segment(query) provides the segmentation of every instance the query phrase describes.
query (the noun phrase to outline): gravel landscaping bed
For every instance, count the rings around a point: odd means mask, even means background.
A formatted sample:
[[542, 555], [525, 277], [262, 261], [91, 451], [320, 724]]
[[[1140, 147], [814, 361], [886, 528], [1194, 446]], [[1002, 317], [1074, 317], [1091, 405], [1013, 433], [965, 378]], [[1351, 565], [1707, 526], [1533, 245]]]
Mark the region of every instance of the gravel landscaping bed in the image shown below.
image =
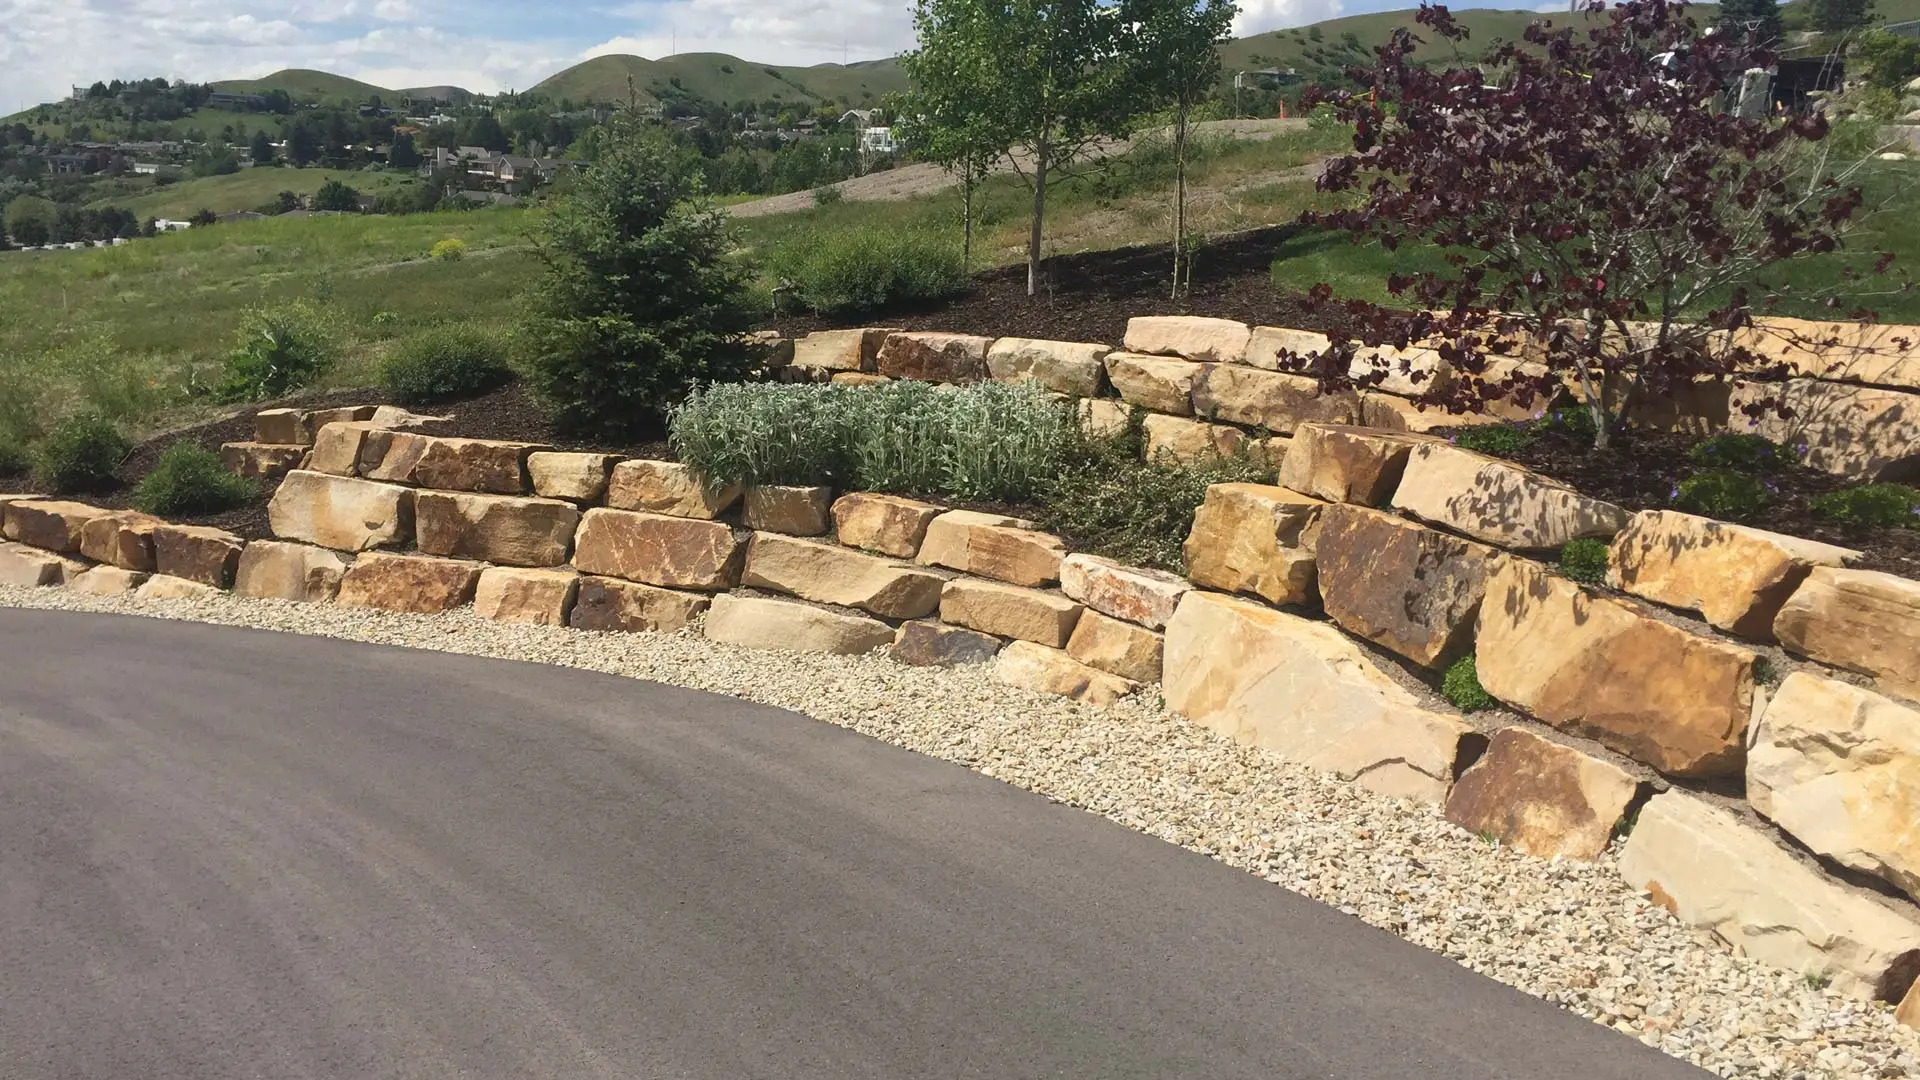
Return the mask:
[[852, 658], [744, 651], [685, 634], [604, 634], [488, 622], [466, 613], [429, 617], [220, 597], [156, 602], [88, 597], [65, 590], [0, 588], [0, 606], [103, 612], [173, 618], [576, 667], [711, 691], [787, 708], [972, 769], [1240, 867], [1728, 1078], [1903, 1077], [1920, 1073], [1920, 1032], [1898, 1027], [1888, 1007], [1856, 1001], [1733, 954], [1722, 943], [1688, 930], [1624, 883], [1611, 855], [1593, 863], [1537, 860], [1477, 838], [1444, 821], [1437, 808], [1381, 797], [1218, 736], [1165, 713], [1152, 692], [1105, 712], [1001, 686], [981, 670], [909, 669], [877, 656]]

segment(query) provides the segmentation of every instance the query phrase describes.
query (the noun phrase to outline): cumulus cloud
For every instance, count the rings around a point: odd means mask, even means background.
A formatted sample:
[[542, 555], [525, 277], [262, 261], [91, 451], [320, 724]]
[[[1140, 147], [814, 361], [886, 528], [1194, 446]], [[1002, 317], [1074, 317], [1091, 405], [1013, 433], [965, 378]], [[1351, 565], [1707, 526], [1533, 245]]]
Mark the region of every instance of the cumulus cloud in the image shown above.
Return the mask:
[[1241, 0], [1233, 28], [1234, 36], [1244, 37], [1279, 29], [1301, 26], [1337, 17], [1348, 12], [1341, 0]]

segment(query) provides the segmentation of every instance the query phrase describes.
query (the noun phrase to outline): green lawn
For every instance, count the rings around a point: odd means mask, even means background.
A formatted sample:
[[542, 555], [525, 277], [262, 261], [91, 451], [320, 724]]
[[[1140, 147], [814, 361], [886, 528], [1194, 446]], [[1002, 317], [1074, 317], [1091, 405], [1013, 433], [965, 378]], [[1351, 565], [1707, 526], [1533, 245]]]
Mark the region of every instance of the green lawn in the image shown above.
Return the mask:
[[383, 195], [418, 182], [412, 175], [389, 171], [363, 171], [258, 167], [227, 175], [187, 180], [148, 189], [143, 195], [105, 197], [93, 205], [125, 207], [141, 220], [155, 217], [185, 219], [204, 209], [219, 213], [250, 210], [273, 200], [280, 191], [291, 191], [304, 197], [316, 193], [328, 180], [338, 180], [365, 194]]

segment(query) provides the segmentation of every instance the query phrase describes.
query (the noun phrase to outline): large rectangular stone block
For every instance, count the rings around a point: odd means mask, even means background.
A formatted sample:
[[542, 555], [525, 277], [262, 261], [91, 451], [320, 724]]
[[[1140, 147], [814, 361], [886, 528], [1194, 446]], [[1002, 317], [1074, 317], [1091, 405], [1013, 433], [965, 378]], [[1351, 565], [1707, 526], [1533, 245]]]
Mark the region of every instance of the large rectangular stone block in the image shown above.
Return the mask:
[[939, 609], [943, 577], [907, 563], [864, 554], [834, 544], [761, 531], [749, 541], [742, 584], [791, 594], [811, 601], [858, 608], [891, 619], [913, 619], [928, 615]]
[[1318, 601], [1314, 548], [1324, 502], [1279, 486], [1251, 484], [1210, 485], [1183, 549], [1189, 578], [1196, 585], [1228, 592], [1250, 593], [1277, 604], [1308, 604]]
[[1342, 504], [1323, 510], [1315, 550], [1320, 595], [1327, 614], [1345, 630], [1424, 666], [1441, 669], [1472, 651], [1475, 625], [1490, 577], [1507, 556], [1495, 549], [1433, 530], [1380, 511]]
[[710, 484], [688, 466], [678, 463], [646, 459], [630, 459], [613, 466], [606, 499], [609, 508], [705, 520], [716, 519], [736, 503], [742, 493], [739, 485]]
[[575, 537], [574, 567], [583, 573], [625, 579], [661, 587], [713, 591], [737, 586], [745, 547], [728, 524], [656, 514], [596, 508], [587, 512]]
[[1006, 638], [1017, 638], [1058, 649], [1066, 646], [1083, 611], [1082, 605], [1057, 594], [995, 582], [962, 577], [946, 582], [940, 598], [939, 613], [943, 622]]
[[80, 549], [84, 558], [128, 570], [149, 573], [155, 570], [154, 533], [166, 523], [159, 518], [133, 511], [117, 511], [92, 518], [83, 525]]
[[615, 578], [582, 576], [569, 617], [569, 625], [577, 629], [612, 632], [673, 632], [683, 629], [708, 609], [710, 598], [705, 595], [667, 589]]
[[723, 594], [715, 597], [707, 616], [704, 632], [709, 639], [743, 647], [847, 655], [858, 655], [893, 644], [895, 629], [877, 619], [832, 611], [789, 600]]
[[480, 439], [433, 437], [427, 441], [424, 451], [412, 469], [411, 482], [421, 487], [497, 494], [522, 495], [532, 491], [526, 465], [531, 453], [554, 449], [545, 445]]
[[969, 511], [948, 511], [931, 521], [915, 561], [923, 565], [935, 565], [1025, 586], [1041, 586], [1057, 581], [1066, 551], [1064, 543], [1058, 536], [1036, 531], [1021, 519]]
[[504, 566], [531, 567], [559, 566], [567, 562], [581, 514], [572, 504], [561, 501], [457, 492], [419, 491], [414, 498], [417, 547], [426, 554], [472, 558]]
[[1858, 557], [1859, 551], [1673, 511], [1645, 511], [1634, 514], [1611, 545], [1607, 583], [1630, 593], [1669, 606], [1699, 612], [1711, 625], [1747, 638], [1770, 641], [1774, 621], [1782, 607], [1815, 566], [1840, 566]]
[[157, 573], [205, 584], [217, 589], [227, 589], [232, 587], [246, 542], [236, 535], [216, 528], [167, 524], [155, 529], [153, 536]]
[[0, 584], [26, 588], [58, 586], [86, 572], [85, 564], [36, 547], [9, 542], [0, 542]]
[[337, 598], [339, 604], [398, 612], [439, 614], [471, 602], [483, 566], [475, 562], [373, 551], [357, 558], [342, 579]]
[[875, 370], [878, 353], [886, 339], [897, 328], [861, 328], [844, 330], [816, 331], [796, 341], [790, 366], [797, 369], [811, 369], [823, 372], [871, 372]]
[[1297, 427], [1279, 470], [1278, 483], [1301, 493], [1332, 502], [1378, 507], [1388, 504], [1399, 485], [1411, 450], [1426, 437], [1352, 426], [1309, 423]]
[[1556, 549], [1581, 536], [1609, 538], [1625, 524], [1628, 514], [1617, 506], [1580, 494], [1575, 489], [1518, 465], [1435, 441], [1414, 446], [1390, 505], [1427, 521], [1501, 547], [1527, 550]]
[[1491, 836], [1527, 854], [1542, 858], [1596, 859], [1603, 853], [1640, 792], [1641, 783], [1618, 766], [1517, 726], [1495, 732], [1485, 754], [1458, 779], [1447, 799], [1445, 813], [1448, 820], [1477, 835]]
[[918, 554], [930, 523], [942, 513], [942, 508], [933, 504], [896, 496], [865, 493], [849, 493], [836, 500], [831, 508], [836, 538], [843, 544], [910, 560]]
[[527, 569], [493, 566], [485, 568], [479, 576], [474, 595], [474, 614], [495, 621], [564, 627], [574, 604], [580, 576], [570, 570]]
[[888, 335], [876, 357], [876, 369], [879, 374], [896, 379], [914, 379], [939, 383], [962, 384], [981, 381], [988, 376], [987, 355], [992, 339], [975, 335], [928, 332], [899, 332]]
[[1830, 664], [1874, 676], [1880, 689], [1920, 700], [1920, 581], [1881, 572], [1822, 566], [1814, 568], [1777, 614], [1772, 629], [1787, 650]]
[[1053, 341], [1018, 338], [1000, 338], [990, 346], [985, 360], [991, 377], [1002, 382], [1030, 381], [1055, 392], [1083, 398], [1095, 398], [1106, 386], [1105, 358], [1114, 350], [1103, 344]]
[[408, 488], [366, 480], [301, 470], [288, 474], [269, 504], [269, 522], [275, 536], [350, 552], [408, 543], [413, 537], [414, 492]]
[[60, 554], [79, 554], [81, 546], [83, 529], [88, 522], [113, 512], [98, 507], [71, 501], [39, 499], [11, 500], [0, 507], [4, 520], [0, 524], [0, 534], [6, 539]]
[[233, 590], [238, 596], [315, 603], [329, 602], [335, 598], [350, 561], [333, 551], [304, 544], [257, 540], [246, 546], [239, 559]]
[[[1731, 396], [1730, 411], [1742, 428], [1804, 451], [1806, 465], [1858, 481], [1903, 481], [1920, 475], [1920, 393], [1795, 378], [1784, 383], [1736, 383]], [[1756, 419], [1746, 420], [1748, 408], [1765, 410]], [[1778, 409], [1784, 408], [1793, 415], [1782, 418]]]
[[997, 681], [1026, 690], [1066, 697], [1101, 708], [1111, 705], [1139, 689], [1137, 684], [1125, 678], [1085, 664], [1062, 651], [1027, 641], [1015, 641], [1006, 646], [994, 659], [993, 674]]
[[1178, 356], [1188, 360], [1212, 363], [1239, 363], [1245, 359], [1252, 331], [1245, 323], [1225, 319], [1194, 316], [1143, 316], [1130, 318], [1124, 338], [1125, 349], [1136, 353]]
[[1161, 358], [1130, 353], [1113, 353], [1104, 360], [1108, 376], [1123, 401], [1151, 412], [1180, 416], [1193, 416], [1193, 389], [1203, 370], [1201, 365], [1186, 360]]
[[1208, 365], [1192, 386], [1193, 415], [1205, 419], [1240, 424], [1284, 435], [1293, 433], [1301, 424], [1312, 422], [1350, 424], [1360, 421], [1360, 400], [1352, 390], [1322, 393], [1317, 382], [1311, 377], [1268, 371], [1237, 364]]

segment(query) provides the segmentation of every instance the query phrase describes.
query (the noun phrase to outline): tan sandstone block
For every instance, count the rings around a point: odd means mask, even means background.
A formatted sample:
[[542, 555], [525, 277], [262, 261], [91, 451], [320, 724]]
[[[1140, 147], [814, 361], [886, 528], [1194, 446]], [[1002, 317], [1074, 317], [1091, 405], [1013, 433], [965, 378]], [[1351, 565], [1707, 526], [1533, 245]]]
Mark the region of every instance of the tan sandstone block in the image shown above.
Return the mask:
[[705, 633], [709, 639], [743, 647], [857, 656], [891, 644], [896, 636], [893, 627], [876, 619], [832, 611], [789, 600], [722, 594], [714, 597], [707, 615]]
[[1082, 427], [1088, 434], [1096, 437], [1112, 435], [1126, 430], [1133, 409], [1123, 401], [1107, 398], [1081, 400], [1078, 404], [1077, 417]]
[[831, 509], [836, 537], [840, 543], [901, 558], [913, 558], [918, 554], [930, 523], [942, 513], [942, 508], [932, 504], [897, 496], [850, 492], [836, 500]]
[[1082, 398], [1095, 398], [1106, 386], [1105, 358], [1114, 350], [1104, 344], [1053, 341], [1019, 338], [999, 338], [988, 349], [986, 360], [989, 373], [995, 381], [1010, 382], [1030, 381], [1055, 392]]
[[1670, 625], [1624, 602], [1596, 596], [1526, 560], [1507, 559], [1489, 580], [1478, 623], [1477, 672], [1486, 691], [1562, 730], [1592, 738], [1614, 750], [1675, 776], [1708, 777], [1737, 773], [1744, 765], [1744, 738], [1752, 712], [1755, 655], [1747, 650]]
[[616, 632], [676, 632], [707, 611], [710, 601], [708, 596], [662, 588], [615, 578], [581, 576], [567, 624], [577, 629]]
[[1920, 326], [1890, 324], [1801, 320], [1781, 317], [1754, 318], [1752, 326], [1733, 332], [1730, 343], [1754, 352], [1765, 362], [1783, 363], [1798, 374], [1821, 379], [1920, 390]]
[[344, 605], [403, 612], [434, 614], [449, 611], [471, 601], [483, 566], [477, 562], [381, 552], [372, 552], [359, 556], [348, 569], [340, 585], [337, 602]]
[[706, 520], [716, 519], [740, 498], [740, 485], [715, 485], [707, 483], [689, 466], [677, 463], [634, 458], [613, 466], [606, 502], [610, 508]]
[[653, 514], [598, 508], [587, 511], [575, 539], [574, 567], [583, 573], [621, 578], [662, 587], [711, 591], [732, 588], [737, 584], [745, 546], [724, 523]]
[[327, 424], [316, 431], [310, 453], [303, 467], [309, 470], [339, 476], [355, 476], [359, 474], [362, 452], [369, 433], [386, 429], [367, 421], [341, 421]]
[[146, 580], [134, 591], [135, 598], [143, 600], [191, 600], [220, 595], [220, 590], [202, 583], [160, 574], [147, 575]]
[[545, 498], [563, 499], [586, 504], [598, 503], [606, 497], [611, 469], [622, 459], [616, 455], [596, 453], [541, 451], [529, 455], [527, 467], [535, 494]]
[[916, 561], [923, 565], [935, 565], [1025, 586], [1042, 586], [1058, 580], [1061, 560], [1067, 552], [1060, 537], [1035, 531], [1022, 519], [969, 511], [949, 511], [930, 521]]
[[60, 500], [28, 499], [11, 501], [0, 508], [4, 513], [4, 524], [0, 526], [0, 534], [6, 539], [59, 554], [76, 554], [80, 552], [83, 528], [88, 522], [114, 512], [85, 504]]
[[933, 667], [953, 667], [987, 662], [995, 657], [1004, 644], [999, 638], [960, 627], [951, 627], [930, 619], [905, 622], [899, 629], [888, 655], [896, 661], [910, 666]]
[[1620, 767], [1515, 726], [1494, 733], [1485, 754], [1457, 780], [1445, 804], [1446, 819], [1473, 833], [1496, 838], [1526, 854], [1542, 858], [1597, 859], [1606, 849], [1616, 828], [1640, 792], [1640, 782]]
[[277, 479], [302, 466], [308, 455], [308, 447], [301, 445], [266, 444], [254, 442], [235, 442], [223, 444], [219, 452], [220, 461], [228, 471], [243, 478], [262, 479]]
[[269, 523], [276, 537], [352, 552], [405, 543], [413, 536], [414, 491], [406, 487], [300, 470], [288, 475], [269, 503]]
[[887, 384], [895, 380], [886, 376], [864, 372], [843, 372], [833, 372], [828, 381], [834, 386], [866, 386]]
[[1858, 551], [1673, 511], [1645, 511], [1634, 514], [1613, 542], [1609, 560], [1608, 583], [1627, 592], [1672, 607], [1699, 612], [1713, 626], [1749, 638], [1770, 641], [1778, 612], [1816, 565], [1840, 566], [1860, 556]]
[[418, 486], [437, 489], [523, 496], [531, 490], [525, 464], [531, 454], [554, 449], [546, 445], [481, 439], [433, 437], [426, 442], [424, 452], [412, 469], [411, 481]]
[[911, 619], [930, 615], [939, 608], [944, 578], [914, 565], [854, 551], [834, 544], [771, 533], [755, 533], [748, 545], [742, 584], [791, 594], [807, 600], [857, 608], [888, 618]]
[[975, 335], [929, 332], [897, 332], [887, 336], [875, 359], [877, 373], [893, 379], [913, 379], [941, 383], [973, 383], [985, 379], [988, 374], [986, 356], [993, 339]]
[[1163, 571], [1125, 566], [1112, 559], [1086, 554], [1071, 554], [1062, 559], [1060, 574], [1062, 593], [1098, 612], [1156, 630], [1162, 629], [1171, 618], [1181, 597], [1193, 587], [1186, 579]]
[[578, 590], [579, 575], [569, 570], [525, 569], [494, 566], [483, 569], [476, 584], [474, 596], [475, 614], [483, 618], [504, 622], [565, 627]]
[[1391, 346], [1360, 346], [1350, 361], [1348, 375], [1358, 384], [1391, 394], [1414, 397], [1432, 393], [1437, 389], [1443, 390], [1453, 382], [1452, 366], [1434, 349], [1416, 346], [1404, 349]]
[[1472, 651], [1475, 626], [1490, 577], [1506, 557], [1502, 552], [1371, 509], [1343, 504], [1328, 506], [1321, 514], [1315, 550], [1319, 589], [1326, 613], [1345, 630], [1427, 667], [1443, 668]]
[[1244, 362], [1254, 367], [1271, 371], [1287, 370], [1282, 361], [1282, 352], [1294, 361], [1314, 357], [1331, 347], [1327, 335], [1315, 332], [1257, 325], [1252, 331]]
[[434, 442], [434, 436], [374, 426], [365, 433], [359, 450], [358, 473], [366, 479], [397, 483], [414, 483], [416, 469]]
[[1137, 683], [1151, 683], [1160, 681], [1163, 661], [1164, 636], [1152, 630], [1093, 611], [1082, 612], [1066, 647], [1067, 654], [1078, 662]]
[[[1807, 466], [1859, 481], [1896, 481], [1913, 478], [1920, 463], [1920, 394], [1807, 379], [1794, 379], [1781, 384], [1736, 383], [1731, 396], [1730, 410], [1737, 426], [1790, 446], [1804, 446]], [[1743, 409], [1769, 402], [1792, 411], [1793, 416], [1784, 418], [1771, 408], [1756, 420], [1747, 420]]]
[[80, 552], [85, 558], [125, 569], [150, 573], [155, 569], [154, 532], [166, 523], [159, 518], [132, 511], [117, 511], [91, 518], [82, 526]]
[[301, 410], [287, 408], [260, 410], [254, 417], [255, 441], [262, 444], [282, 444], [311, 445], [313, 432], [303, 426]]
[[[1499, 417], [1476, 414], [1452, 414], [1439, 407], [1422, 408], [1410, 400], [1385, 393], [1371, 391], [1361, 394], [1360, 424], [1371, 429], [1424, 435], [1438, 428], [1488, 425], [1502, 422]], [[1533, 410], [1536, 414], [1544, 411], [1544, 405]]]
[[1899, 1001], [1920, 971], [1920, 924], [1863, 892], [1848, 887], [1795, 858], [1761, 830], [1696, 797], [1675, 791], [1656, 796], [1640, 812], [1620, 856], [1620, 871], [1629, 884], [1648, 893], [1687, 925], [1705, 929], [1762, 963], [1793, 972], [1828, 976], [1836, 989], [1855, 996]]
[[1185, 360], [1160, 358], [1125, 352], [1109, 354], [1105, 362], [1108, 377], [1123, 401], [1151, 412], [1180, 416], [1193, 416], [1193, 388], [1203, 370], [1201, 365]]
[[1780, 610], [1772, 629], [1786, 649], [1832, 665], [1874, 676], [1880, 689], [1920, 700], [1920, 582], [1882, 572], [1816, 567]]
[[1082, 605], [1053, 593], [972, 578], [956, 578], [946, 583], [940, 596], [939, 615], [943, 622], [1006, 638], [1017, 638], [1056, 648], [1066, 645], [1083, 610]]
[[1421, 441], [1421, 436], [1351, 426], [1311, 423], [1298, 426], [1279, 470], [1279, 483], [1295, 491], [1331, 502], [1377, 507], [1387, 505], [1398, 487], [1412, 448]]
[[425, 554], [470, 558], [507, 566], [548, 567], [566, 564], [581, 516], [579, 509], [564, 501], [456, 492], [420, 491], [414, 497], [417, 548]]
[[299, 602], [322, 603], [333, 600], [350, 563], [334, 551], [298, 543], [256, 540], [246, 545], [240, 556], [234, 580], [233, 592], [242, 596]]
[[146, 572], [135, 571], [109, 565], [98, 565], [74, 576], [66, 582], [67, 587], [74, 591], [90, 595], [103, 596], [113, 596], [131, 593], [147, 582], [152, 575]]
[[819, 331], [809, 334], [795, 342], [791, 367], [829, 372], [871, 372], [875, 370], [878, 353], [889, 335], [896, 332], [895, 328], [861, 328], [845, 330]]
[[1027, 641], [1014, 641], [1000, 651], [994, 661], [993, 675], [1000, 682], [1023, 689], [1066, 697], [1097, 707], [1107, 707], [1136, 691], [1137, 685], [1124, 678], [1089, 666], [1074, 659], [1064, 652]]
[[231, 589], [246, 541], [229, 532], [211, 527], [164, 524], [154, 529], [153, 538], [156, 571], [160, 574], [198, 582], [219, 589]]
[[371, 421], [379, 411], [378, 406], [365, 405], [361, 406], [349, 406], [303, 411], [299, 414], [302, 436], [294, 441], [311, 445], [322, 428], [331, 423]]
[[1165, 458], [1177, 464], [1231, 457], [1242, 450], [1248, 442], [1246, 435], [1237, 428], [1159, 414], [1150, 414], [1143, 418], [1144, 458], [1151, 462]]
[[1307, 604], [1318, 600], [1314, 550], [1319, 515], [1327, 504], [1278, 486], [1250, 484], [1210, 485], [1183, 550], [1189, 577], [1195, 585], [1224, 591], [1250, 593], [1277, 604]]
[[1351, 424], [1359, 420], [1360, 404], [1358, 394], [1346, 390], [1323, 395], [1316, 380], [1310, 377], [1262, 370], [1241, 365], [1208, 365], [1192, 387], [1193, 415], [1204, 419], [1242, 424], [1281, 434], [1291, 434], [1302, 424], [1311, 422]]
[[1374, 665], [1361, 648], [1329, 625], [1306, 620], [1253, 602], [1195, 590], [1184, 597], [1166, 632], [1163, 689], [1168, 707], [1196, 723], [1313, 768], [1328, 771], [1380, 793], [1435, 803], [1445, 798], [1464, 745], [1476, 737], [1459, 717], [1431, 711]]
[[1135, 353], [1178, 356], [1188, 360], [1215, 363], [1239, 363], [1245, 359], [1252, 332], [1246, 324], [1226, 319], [1191, 316], [1145, 316], [1130, 318], [1124, 340], [1125, 350]]
[[39, 548], [17, 543], [0, 543], [0, 584], [28, 588], [58, 586], [84, 574], [88, 568], [82, 563]]
[[741, 521], [749, 529], [799, 536], [820, 536], [828, 531], [833, 489], [823, 486], [761, 486], [746, 490]]
[[1515, 549], [1551, 549], [1581, 537], [1610, 537], [1626, 523], [1627, 513], [1613, 504], [1584, 496], [1571, 487], [1514, 464], [1436, 441], [1414, 446], [1391, 504], [1417, 517], [1492, 544]]

